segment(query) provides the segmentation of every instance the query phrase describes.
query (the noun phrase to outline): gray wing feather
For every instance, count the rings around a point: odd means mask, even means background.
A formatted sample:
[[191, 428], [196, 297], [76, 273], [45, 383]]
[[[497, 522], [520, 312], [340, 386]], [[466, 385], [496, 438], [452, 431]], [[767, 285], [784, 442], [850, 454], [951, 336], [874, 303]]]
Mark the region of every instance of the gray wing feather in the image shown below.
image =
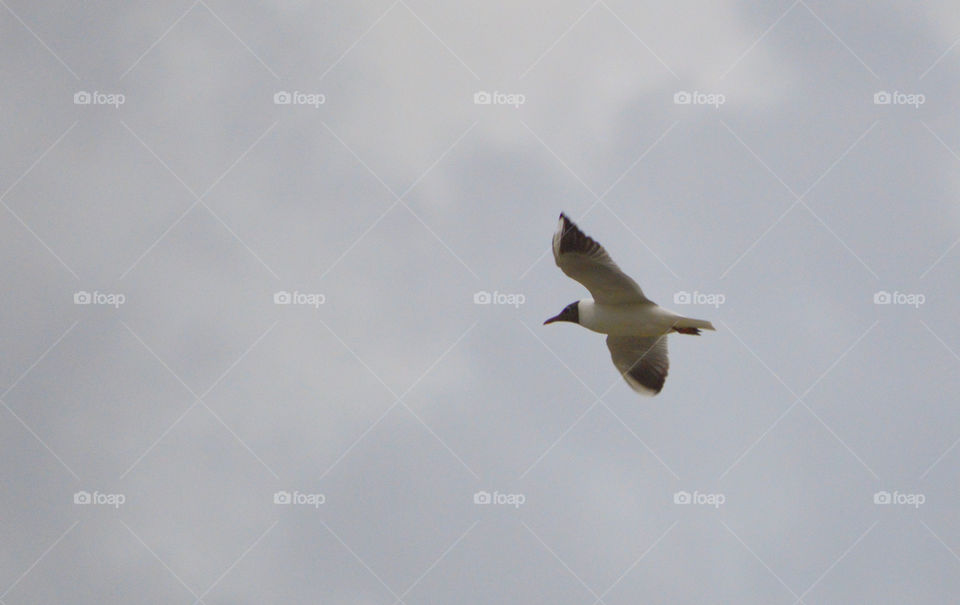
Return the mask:
[[614, 364], [631, 388], [639, 393], [652, 396], [658, 394], [663, 387], [669, 368], [667, 349], [667, 335], [655, 337], [609, 336], [605, 339]]
[[556, 264], [568, 276], [585, 286], [597, 302], [611, 304], [648, 301], [637, 283], [620, 270], [603, 247], [597, 242], [582, 232], [565, 214], [561, 214], [558, 226], [553, 239], [553, 252]]

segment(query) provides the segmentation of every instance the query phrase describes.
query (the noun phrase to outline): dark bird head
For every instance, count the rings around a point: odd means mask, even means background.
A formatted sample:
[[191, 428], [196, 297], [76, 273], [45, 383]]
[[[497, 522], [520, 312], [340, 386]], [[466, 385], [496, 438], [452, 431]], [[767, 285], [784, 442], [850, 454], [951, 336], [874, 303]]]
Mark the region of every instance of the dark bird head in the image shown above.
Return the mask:
[[579, 323], [579, 312], [578, 308], [579, 300], [568, 305], [557, 315], [548, 319], [544, 323], [544, 325], [556, 322], [564, 322]]

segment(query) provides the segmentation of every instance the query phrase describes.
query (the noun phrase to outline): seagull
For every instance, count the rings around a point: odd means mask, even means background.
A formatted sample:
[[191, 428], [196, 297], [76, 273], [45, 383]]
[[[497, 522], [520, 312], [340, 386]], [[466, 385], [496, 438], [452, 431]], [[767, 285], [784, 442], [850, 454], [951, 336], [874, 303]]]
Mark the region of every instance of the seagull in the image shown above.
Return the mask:
[[671, 333], [699, 335], [701, 329], [716, 330], [709, 321], [684, 317], [657, 305], [646, 297], [638, 284], [617, 266], [602, 245], [582, 232], [565, 214], [561, 213], [552, 246], [556, 264], [566, 275], [586, 287], [594, 298], [578, 300], [566, 306], [559, 314], [546, 320], [544, 325], [556, 322], [568, 322], [578, 324], [592, 331], [607, 335], [606, 342], [614, 365], [633, 390], [646, 396], [654, 396], [662, 390], [669, 369], [666, 336]]

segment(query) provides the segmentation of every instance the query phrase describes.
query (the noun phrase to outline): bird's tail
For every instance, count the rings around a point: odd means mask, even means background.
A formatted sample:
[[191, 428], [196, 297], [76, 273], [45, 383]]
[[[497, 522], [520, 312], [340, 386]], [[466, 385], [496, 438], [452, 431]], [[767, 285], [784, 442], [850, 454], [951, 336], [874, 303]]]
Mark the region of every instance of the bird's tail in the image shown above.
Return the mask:
[[699, 335], [701, 329], [715, 331], [715, 329], [711, 322], [705, 320], [683, 317], [681, 316], [676, 319], [673, 328], [675, 332], [686, 334]]

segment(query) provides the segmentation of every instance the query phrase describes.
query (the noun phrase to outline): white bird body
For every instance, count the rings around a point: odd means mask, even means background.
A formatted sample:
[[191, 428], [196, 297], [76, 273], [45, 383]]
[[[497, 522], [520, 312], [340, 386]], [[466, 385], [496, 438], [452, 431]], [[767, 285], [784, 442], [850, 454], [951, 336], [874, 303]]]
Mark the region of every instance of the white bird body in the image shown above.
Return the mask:
[[647, 298], [637, 283], [620, 270], [600, 244], [586, 235], [562, 213], [553, 240], [553, 252], [556, 263], [563, 272], [586, 287], [594, 297], [570, 303], [557, 315], [548, 319], [544, 323], [565, 322], [576, 323], [592, 331], [608, 335], [606, 341], [613, 363], [632, 389], [646, 395], [657, 395], [663, 387], [669, 368], [666, 337], [671, 333], [698, 335], [701, 329], [715, 330], [709, 321], [685, 317], [659, 306]]
[[710, 322], [681, 316], [650, 301], [636, 303], [606, 304], [597, 303], [592, 299], [583, 299], [578, 302], [579, 324], [592, 331], [608, 335], [646, 337], [659, 336], [673, 332], [675, 327], [714, 329]]

